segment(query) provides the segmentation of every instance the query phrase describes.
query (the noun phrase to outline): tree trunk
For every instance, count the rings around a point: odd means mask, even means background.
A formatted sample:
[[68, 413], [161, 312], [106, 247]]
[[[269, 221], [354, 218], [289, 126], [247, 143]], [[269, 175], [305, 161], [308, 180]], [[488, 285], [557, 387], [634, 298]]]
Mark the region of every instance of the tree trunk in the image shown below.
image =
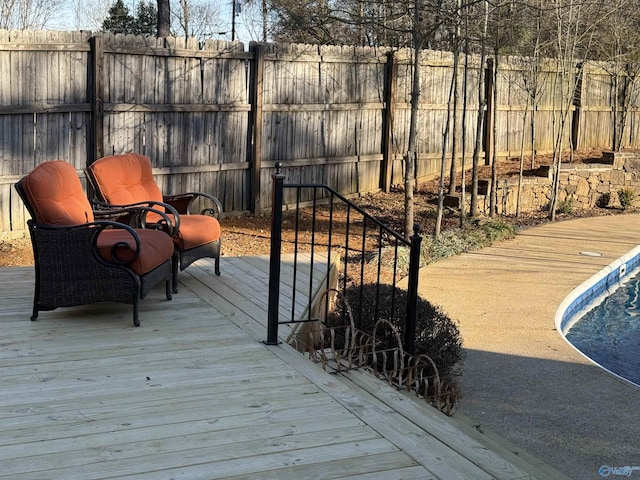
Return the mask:
[[167, 37], [171, 36], [170, 25], [170, 4], [169, 0], [157, 0], [157, 37]]
[[532, 89], [529, 93], [531, 98], [532, 111], [531, 116], [531, 169], [535, 169], [535, 157], [536, 153], [535, 149], [536, 141], [536, 119], [540, 94], [540, 49], [542, 26], [542, 13], [541, 2], [537, 3], [536, 16], [536, 38], [532, 60], [533, 64], [531, 71], [532, 71]]
[[266, 43], [267, 41], [267, 37], [268, 23], [267, 25], [268, 11], [267, 2], [266, 0], [262, 0], [262, 41]]
[[537, 103], [537, 97], [534, 102], [531, 114], [531, 169], [535, 169], [535, 154], [536, 128], [536, 124], [535, 126], [536, 121]]
[[521, 209], [521, 198], [523, 178], [524, 162], [524, 158], [525, 136], [524, 134], [526, 126], [526, 120], [527, 114], [529, 110], [529, 101], [531, 97], [527, 96], [527, 100], [525, 106], [525, 110], [523, 115], [522, 128], [522, 132], [520, 150], [520, 155], [519, 174], [517, 190], [516, 207], [516, 218], [520, 217]]
[[492, 148], [491, 171], [490, 205], [489, 217], [492, 217], [496, 215], [497, 211], [497, 124], [497, 74], [499, 66], [499, 53], [497, 47], [494, 51], [494, 66], [492, 74], [494, 79], [493, 84], [493, 91], [489, 93], [493, 96], [493, 131], [492, 140], [493, 144]]
[[460, 226], [463, 227], [466, 219], [466, 135], [466, 126], [468, 99], [467, 92], [468, 84], [469, 62], [469, 50], [468, 46], [469, 42], [468, 33], [468, 11], [465, 15], [464, 34], [464, 63], [463, 84], [462, 88], [463, 92], [462, 130], [461, 141], [461, 191], [460, 214]]
[[446, 157], [446, 147], [448, 140], [451, 123], [452, 112], [450, 107], [452, 100], [453, 92], [455, 89], [455, 83], [457, 80], [455, 70], [451, 77], [452, 79], [447, 104], [449, 107], [447, 110], [447, 116], [443, 133], [441, 160], [440, 177], [438, 188], [438, 206], [434, 236], [436, 239], [440, 236], [444, 207], [444, 180]]
[[459, 41], [457, 34], [454, 43], [454, 58], [452, 78], [453, 86], [453, 105], [448, 104], [448, 109], [452, 111], [452, 132], [451, 136], [452, 140], [452, 144], [450, 170], [448, 193], [450, 195], [455, 195], [457, 182], [456, 180], [457, 174], [457, 146], [458, 124], [458, 108], [459, 98], [458, 79], [459, 57], [459, 49], [458, 45]]
[[485, 0], [484, 4], [485, 6], [483, 33], [481, 40], [481, 51], [478, 84], [478, 106], [476, 122], [476, 130], [474, 148], [472, 160], [472, 187], [470, 207], [470, 217], [476, 217], [478, 213], [478, 177], [479, 157], [482, 146], [482, 135], [484, 115], [484, 110], [486, 102], [484, 94], [485, 70], [484, 66], [486, 61], [486, 41], [488, 26], [488, 2]]
[[[421, 44], [418, 35], [416, 24], [413, 31], [413, 44], [414, 48], [413, 71], [411, 98], [411, 104], [410, 123], [408, 143], [408, 150], [405, 156], [405, 177], [404, 181], [405, 185], [405, 237], [408, 241], [413, 233], [414, 217], [414, 204], [415, 166], [417, 154], [417, 119], [419, 111], [420, 83], [420, 62]], [[416, 6], [415, 14], [417, 20], [418, 14], [418, 7]]]

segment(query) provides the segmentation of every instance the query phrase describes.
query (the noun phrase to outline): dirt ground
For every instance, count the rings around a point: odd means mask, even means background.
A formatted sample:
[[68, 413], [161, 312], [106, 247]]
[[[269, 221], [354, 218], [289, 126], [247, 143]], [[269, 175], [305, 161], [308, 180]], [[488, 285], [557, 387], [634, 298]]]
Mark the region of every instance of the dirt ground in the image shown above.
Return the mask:
[[[270, 215], [253, 215], [231, 216], [222, 219], [223, 237], [222, 256], [235, 256], [268, 254], [270, 246]], [[393, 230], [402, 232], [404, 228], [404, 193], [400, 188], [388, 193], [379, 193], [363, 196], [353, 201]], [[435, 217], [433, 213], [437, 197], [438, 181], [434, 180], [418, 187], [414, 200], [415, 221], [420, 225], [422, 233], [431, 234], [435, 227]], [[0, 240], [0, 267], [11, 266], [28, 266], [34, 263], [29, 239]], [[545, 212], [536, 212], [523, 215], [518, 219], [511, 217], [502, 217], [506, 221], [513, 222], [519, 229], [547, 222]], [[506, 177], [519, 174], [520, 159], [505, 159], [498, 163], [498, 177]], [[573, 162], [593, 162], [601, 157], [601, 150], [589, 150], [575, 153]], [[572, 214], [571, 218], [578, 217], [615, 214], [619, 211], [599, 208], [587, 211], [578, 211]], [[442, 230], [459, 226], [458, 215], [450, 211], [443, 220]], [[550, 164], [552, 159], [548, 156], [537, 156], [536, 167]], [[480, 169], [479, 178], [491, 178], [490, 167], [483, 165]], [[530, 159], [526, 158], [524, 175], [533, 175], [537, 169], [531, 169]], [[287, 230], [282, 234], [285, 241], [293, 239], [292, 230]], [[339, 220], [341, 213], [336, 210], [333, 217]], [[291, 248], [291, 244], [285, 243], [283, 249]], [[558, 219], [569, 218], [565, 215], [558, 215]], [[457, 185], [462, 181], [458, 179]]]

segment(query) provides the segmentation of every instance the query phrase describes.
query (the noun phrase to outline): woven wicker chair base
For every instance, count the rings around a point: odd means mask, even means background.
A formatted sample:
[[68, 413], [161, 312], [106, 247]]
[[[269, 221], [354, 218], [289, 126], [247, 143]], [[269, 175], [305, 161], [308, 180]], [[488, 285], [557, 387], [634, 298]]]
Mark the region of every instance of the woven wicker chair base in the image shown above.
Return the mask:
[[139, 327], [138, 310], [138, 301], [144, 298], [157, 283], [164, 279], [167, 299], [171, 300], [172, 257], [154, 269], [140, 276], [124, 265], [113, 264], [103, 260], [92, 246], [100, 228], [74, 227], [50, 227], [37, 224], [31, 220], [28, 222], [34, 254], [36, 278], [33, 311], [31, 320], [35, 320], [40, 312], [58, 308], [104, 302], [133, 304], [133, 324]]

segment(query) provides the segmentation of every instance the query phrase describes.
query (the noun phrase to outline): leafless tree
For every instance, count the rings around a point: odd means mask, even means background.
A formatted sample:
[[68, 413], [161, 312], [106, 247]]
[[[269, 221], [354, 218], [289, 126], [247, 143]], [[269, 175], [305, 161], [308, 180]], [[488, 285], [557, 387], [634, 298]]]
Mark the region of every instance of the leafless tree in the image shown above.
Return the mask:
[[[549, 206], [549, 220], [555, 220], [556, 210], [558, 199], [560, 170], [562, 163], [569, 115], [574, 99], [575, 92], [582, 74], [582, 69], [593, 48], [593, 41], [596, 35], [599, 24], [615, 12], [618, 7], [602, 3], [590, 2], [575, 0], [553, 0], [549, 2], [552, 15], [555, 37], [555, 52], [556, 73], [552, 88], [555, 101], [559, 108], [554, 109], [554, 154], [552, 170], [552, 188]], [[571, 140], [568, 145], [572, 154], [573, 145]]]
[[516, 205], [516, 217], [520, 216], [522, 186], [523, 180], [527, 118], [529, 116], [531, 161], [530, 165], [531, 169], [535, 168], [536, 140], [536, 115], [541, 97], [546, 86], [545, 77], [541, 71], [542, 57], [541, 59], [543, 27], [543, 8], [540, 0], [536, 0], [525, 8], [532, 13], [527, 17], [534, 18], [535, 22], [530, 22], [528, 38], [534, 39], [521, 45], [518, 54], [512, 61], [519, 63], [521, 75], [521, 81], [517, 84], [525, 98], [525, 108], [522, 118], [522, 134], [520, 146], [520, 155], [519, 176]]
[[594, 58], [602, 61], [599, 65], [605, 69], [610, 76], [612, 84], [612, 100], [613, 124], [611, 146], [614, 150], [618, 151], [625, 146], [625, 140], [630, 141], [631, 136], [627, 131], [627, 125], [630, 108], [637, 100], [639, 89], [638, 80], [640, 76], [640, 16], [637, 6], [637, 2], [628, 0], [612, 0], [610, 5], [617, 7], [612, 14], [603, 19], [594, 42]]
[[185, 37], [191, 37], [203, 40], [218, 34], [222, 28], [222, 23], [218, 4], [202, 0], [179, 0], [171, 5], [171, 12], [173, 20], [173, 31], [176, 36]]
[[94, 31], [98, 31], [101, 30], [104, 19], [107, 17], [109, 10], [114, 1], [111, 0], [73, 0], [72, 3], [73, 12], [75, 17], [75, 27], [81, 29], [86, 29]]
[[266, 0], [246, 0], [238, 16], [244, 24], [246, 30], [250, 36], [251, 40], [267, 42], [270, 34], [269, 29], [270, 22], [269, 21], [269, 2]]
[[478, 104], [476, 119], [476, 128], [474, 146], [472, 158], [472, 188], [470, 206], [470, 216], [474, 217], [477, 216], [478, 206], [478, 172], [480, 152], [482, 148], [482, 132], [484, 124], [484, 112], [487, 100], [485, 90], [485, 67], [487, 47], [489, 4], [487, 0], [483, 0], [481, 11], [479, 17], [481, 21], [477, 22], [481, 27], [478, 36], [478, 48], [480, 57], [478, 79], [478, 88], [477, 92]]
[[56, 13], [65, 4], [64, 0], [0, 0], [0, 29], [35, 30], [42, 29], [54, 18]]
[[457, 144], [459, 129], [458, 130], [459, 90], [459, 64], [461, 47], [463, 40], [461, 33], [461, 23], [462, 19], [461, 10], [462, 3], [461, 0], [457, 0], [456, 7], [454, 11], [450, 33], [453, 56], [452, 85], [452, 103], [449, 104], [448, 109], [451, 113], [451, 119], [452, 123], [451, 128], [452, 131], [451, 156], [448, 195], [454, 195], [456, 191], [457, 157]]

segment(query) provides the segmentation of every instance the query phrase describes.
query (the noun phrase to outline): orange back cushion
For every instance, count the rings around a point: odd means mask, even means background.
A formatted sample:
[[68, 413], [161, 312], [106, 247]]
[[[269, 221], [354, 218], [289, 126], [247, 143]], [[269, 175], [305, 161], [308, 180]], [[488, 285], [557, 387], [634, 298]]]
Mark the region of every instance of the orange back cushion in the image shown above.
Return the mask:
[[162, 194], [153, 177], [150, 159], [142, 155], [134, 153], [129, 153], [104, 157], [91, 164], [89, 168], [95, 180], [99, 192], [106, 202], [115, 205], [123, 205], [146, 201], [163, 201]]
[[75, 168], [67, 162], [57, 160], [43, 163], [38, 166], [22, 180], [22, 185], [28, 200], [36, 216], [35, 220], [39, 223], [58, 225], [62, 226], [83, 224], [94, 220], [92, 209], [83, 189]]

